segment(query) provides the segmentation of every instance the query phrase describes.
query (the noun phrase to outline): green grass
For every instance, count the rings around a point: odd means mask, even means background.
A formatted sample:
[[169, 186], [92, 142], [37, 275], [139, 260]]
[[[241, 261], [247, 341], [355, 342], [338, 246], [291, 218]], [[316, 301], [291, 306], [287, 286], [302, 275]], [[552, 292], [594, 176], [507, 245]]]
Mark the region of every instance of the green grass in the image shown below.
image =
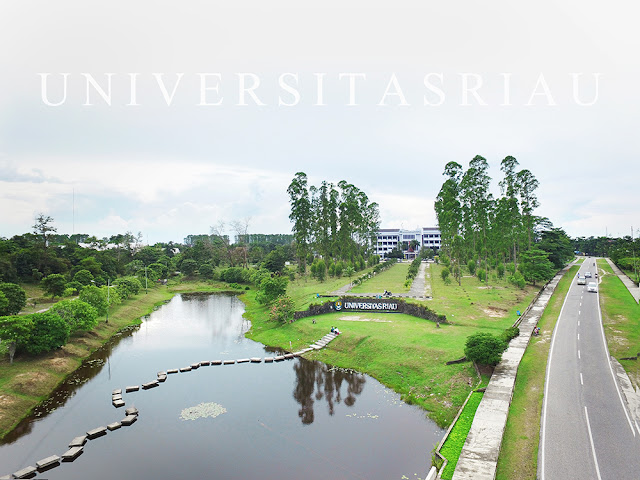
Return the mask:
[[465, 442], [472, 424], [475, 414], [484, 394], [481, 392], [473, 392], [470, 397], [443, 445], [440, 451], [441, 455], [446, 458], [448, 462], [446, 467], [441, 473], [441, 478], [447, 480], [452, 479], [460, 454]]
[[409, 287], [404, 286], [410, 263], [397, 263], [389, 268], [377, 274], [351, 290], [354, 293], [376, 293], [381, 294], [386, 290], [395, 293], [405, 293], [409, 291]]
[[475, 279], [464, 279], [462, 287], [441, 285], [439, 301], [423, 303], [439, 313], [444, 312], [455, 323], [451, 325], [442, 324], [439, 329], [435, 323], [402, 314], [364, 313], [333, 313], [312, 318], [305, 318], [290, 324], [277, 324], [269, 320], [265, 308], [257, 304], [252, 293], [241, 296], [247, 306], [245, 315], [253, 324], [247, 336], [266, 345], [296, 350], [304, 348], [330, 331], [331, 326], [336, 326], [344, 333], [327, 348], [308, 355], [312, 358], [341, 367], [352, 368], [370, 375], [402, 395], [405, 401], [419, 405], [428, 411], [430, 417], [444, 428], [450, 424], [472, 388], [478, 380], [473, 366], [469, 363], [446, 366], [445, 362], [462, 357], [466, 338], [473, 333], [484, 332], [499, 334], [516, 320], [516, 310], [524, 311], [537, 290], [529, 287], [523, 291], [506, 284], [487, 289]]
[[634, 386], [640, 386], [640, 366], [637, 360], [622, 360], [622, 358], [638, 356], [640, 349], [640, 308], [627, 288], [611, 269], [606, 260], [598, 259], [599, 274], [601, 281], [599, 289], [604, 328], [610, 354], [620, 362], [627, 372]]
[[546, 367], [552, 333], [556, 323], [566, 295], [579, 266], [572, 266], [559, 283], [538, 323], [542, 334], [537, 337], [532, 337], [519, 366], [512, 401], [510, 407], [497, 466], [496, 480], [523, 480], [536, 478], [541, 413], [543, 398]]

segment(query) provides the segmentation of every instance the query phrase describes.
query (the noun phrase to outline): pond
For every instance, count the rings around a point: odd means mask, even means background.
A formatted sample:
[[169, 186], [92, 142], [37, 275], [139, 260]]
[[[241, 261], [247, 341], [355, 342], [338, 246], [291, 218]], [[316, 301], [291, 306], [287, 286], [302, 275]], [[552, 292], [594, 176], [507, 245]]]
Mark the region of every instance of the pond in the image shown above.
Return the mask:
[[[137, 422], [87, 442], [81, 455], [75, 460], [39, 474], [35, 477], [53, 480], [96, 479], [249, 479], [418, 479], [427, 476], [432, 448], [445, 434], [421, 409], [403, 403], [398, 395], [367, 375], [300, 358], [278, 362], [207, 366], [171, 375], [157, 388], [122, 394], [127, 408], [133, 406], [140, 411]], [[70, 441], [92, 429], [124, 419], [124, 409], [111, 406], [112, 390], [153, 381], [158, 373], [204, 361], [270, 357], [279, 353], [244, 337], [251, 324], [241, 316], [245, 307], [236, 297], [227, 295], [181, 295], [152, 313], [142, 324], [126, 331], [96, 352], [0, 445], [0, 476], [12, 473], [50, 456], [64, 454]]]

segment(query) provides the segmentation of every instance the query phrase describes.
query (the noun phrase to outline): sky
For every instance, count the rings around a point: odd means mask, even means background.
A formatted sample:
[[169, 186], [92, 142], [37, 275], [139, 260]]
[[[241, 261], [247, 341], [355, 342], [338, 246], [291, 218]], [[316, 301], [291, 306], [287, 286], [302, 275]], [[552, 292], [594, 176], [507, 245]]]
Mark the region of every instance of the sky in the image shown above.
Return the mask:
[[412, 228], [437, 225], [433, 204], [442, 184], [445, 164], [454, 160], [466, 169], [473, 156], [481, 155], [489, 161], [493, 195], [499, 197], [500, 161], [511, 154], [539, 180], [537, 215], [544, 216], [573, 237], [640, 235], [638, 201], [640, 98], [638, 91], [640, 38], [634, 26], [640, 7], [621, 1], [510, 2], [354, 1], [166, 1], [4, 0], [0, 8], [0, 237], [31, 232], [36, 214], [51, 215], [59, 233], [86, 233], [100, 238], [126, 232], [141, 233], [145, 242], [182, 242], [187, 235], [211, 233], [211, 227], [245, 221], [250, 233], [291, 233], [287, 188], [297, 171], [306, 172], [310, 185], [347, 180], [379, 204], [382, 228]]

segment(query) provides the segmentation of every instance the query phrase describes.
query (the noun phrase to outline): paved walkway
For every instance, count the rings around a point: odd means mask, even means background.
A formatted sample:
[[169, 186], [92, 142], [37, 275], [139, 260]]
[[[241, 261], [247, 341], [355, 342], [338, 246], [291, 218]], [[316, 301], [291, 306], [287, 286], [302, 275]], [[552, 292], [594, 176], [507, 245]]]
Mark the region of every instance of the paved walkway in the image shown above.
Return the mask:
[[606, 260], [616, 274], [627, 288], [637, 303], [640, 303], [640, 288], [623, 272], [607, 257]]
[[510, 342], [508, 349], [503, 353], [501, 362], [496, 366], [486, 391], [476, 413], [470, 430], [460, 456], [452, 480], [494, 480], [503, 434], [507, 419], [518, 367], [531, 336], [533, 330], [540, 318], [559, 281], [570, 266], [563, 269], [550, 281], [523, 315], [520, 325], [520, 334]]

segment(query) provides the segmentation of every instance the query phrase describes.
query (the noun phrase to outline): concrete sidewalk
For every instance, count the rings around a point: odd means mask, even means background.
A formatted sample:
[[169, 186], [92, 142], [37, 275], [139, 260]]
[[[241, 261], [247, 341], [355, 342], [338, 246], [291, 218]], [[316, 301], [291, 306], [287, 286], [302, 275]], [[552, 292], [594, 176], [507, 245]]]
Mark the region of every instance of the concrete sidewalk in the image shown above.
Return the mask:
[[623, 272], [607, 257], [606, 260], [616, 274], [627, 288], [637, 303], [640, 303], [640, 288]]
[[509, 347], [503, 354], [501, 362], [496, 366], [486, 391], [476, 413], [470, 430], [460, 456], [452, 480], [494, 480], [503, 434], [507, 419], [518, 367], [530, 339], [533, 329], [537, 324], [559, 281], [571, 265], [563, 269], [548, 283], [525, 313], [520, 324], [520, 334], [510, 342]]

